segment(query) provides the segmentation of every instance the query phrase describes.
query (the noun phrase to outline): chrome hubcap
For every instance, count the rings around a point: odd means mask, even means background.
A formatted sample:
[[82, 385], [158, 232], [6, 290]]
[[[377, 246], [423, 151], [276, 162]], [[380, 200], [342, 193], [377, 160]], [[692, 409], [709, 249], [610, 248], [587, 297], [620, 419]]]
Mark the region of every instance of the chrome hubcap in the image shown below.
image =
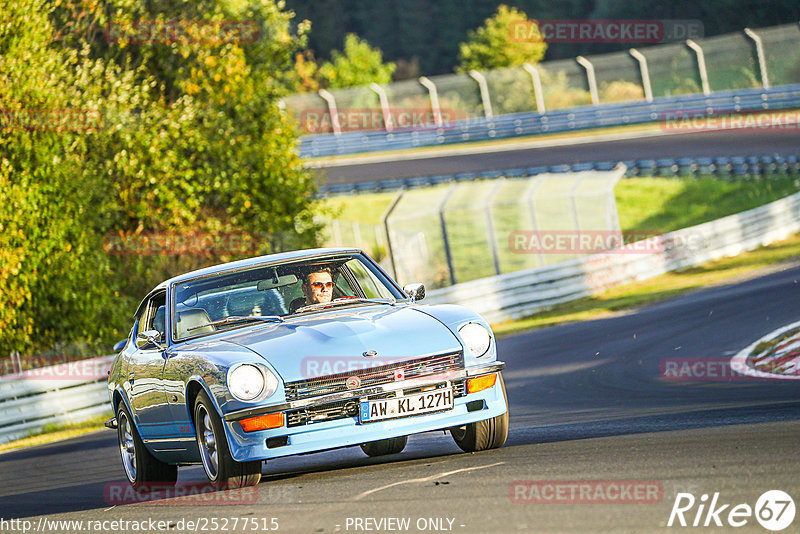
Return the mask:
[[122, 463], [129, 481], [134, 482], [136, 479], [136, 454], [132, 428], [128, 419], [124, 412], [120, 411], [118, 417], [118, 434]]
[[199, 447], [202, 461], [206, 474], [210, 480], [215, 480], [218, 473], [218, 453], [216, 439], [210, 417], [205, 407], [201, 405], [198, 408], [197, 414]]

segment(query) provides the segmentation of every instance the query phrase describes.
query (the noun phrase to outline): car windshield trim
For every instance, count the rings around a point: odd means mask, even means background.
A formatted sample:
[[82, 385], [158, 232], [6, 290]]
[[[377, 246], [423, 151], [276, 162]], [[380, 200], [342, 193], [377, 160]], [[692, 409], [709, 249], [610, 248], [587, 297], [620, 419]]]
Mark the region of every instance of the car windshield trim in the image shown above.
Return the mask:
[[233, 325], [237, 323], [250, 321], [265, 322], [284, 322], [283, 318], [279, 316], [230, 316], [224, 318], [199, 325], [187, 329], [187, 332], [190, 332], [211, 326]]
[[369, 303], [372, 304], [382, 304], [395, 305], [397, 300], [393, 298], [377, 298], [355, 297], [341, 297], [325, 303], [315, 303], [298, 308], [293, 315], [295, 315], [311, 311], [317, 311], [339, 306], [343, 305]]
[[[358, 258], [368, 273], [377, 279], [379, 286], [385, 289], [385, 296], [368, 296], [356, 285], [354, 298], [348, 298], [347, 302], [331, 305], [327, 303], [317, 309], [306, 309], [302, 314], [292, 313], [287, 300], [286, 307], [287, 313], [271, 314], [262, 318], [276, 316], [286, 321], [321, 309], [374, 304], [394, 304], [405, 301], [406, 297], [398, 283], [390, 276], [371, 258], [359, 250], [338, 250], [333, 252], [320, 253], [290, 260], [267, 261], [252, 265], [239, 265], [230, 269], [221, 269], [216, 272], [204, 272], [193, 278], [171, 280], [167, 290], [170, 321], [168, 344], [177, 344], [237, 328], [238, 319], [224, 321], [227, 317], [218, 317], [219, 324], [232, 326], [209, 332], [203, 332], [201, 328], [194, 329], [196, 324], [192, 326], [193, 331], [184, 331], [180, 338], [177, 324], [178, 320], [177, 315], [181, 307], [189, 307], [181, 287], [188, 290], [187, 286], [196, 284], [195, 291], [202, 292], [211, 289], [215, 283], [213, 279], [235, 275], [248, 271], [271, 267], [300, 266], [307, 264], [331, 263], [343, 267], [342, 274], [347, 275], [347, 262]], [[201, 327], [213, 323], [214, 314]], [[279, 320], [267, 318], [263, 322]], [[245, 317], [260, 317], [257, 315], [248, 315]], [[199, 298], [195, 292], [194, 298]]]

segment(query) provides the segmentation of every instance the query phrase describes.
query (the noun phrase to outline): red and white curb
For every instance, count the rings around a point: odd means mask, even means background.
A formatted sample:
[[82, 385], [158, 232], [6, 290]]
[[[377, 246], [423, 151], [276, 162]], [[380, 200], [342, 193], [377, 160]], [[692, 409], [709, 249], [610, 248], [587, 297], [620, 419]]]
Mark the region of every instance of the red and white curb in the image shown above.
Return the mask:
[[[731, 369], [737, 373], [748, 376], [762, 378], [789, 380], [800, 380], [800, 356], [794, 361], [794, 374], [787, 374], [759, 371], [748, 364], [748, 358], [756, 347], [761, 343], [772, 340], [788, 331], [800, 328], [800, 321], [785, 326], [767, 334], [733, 356], [730, 363]], [[783, 356], [781, 352], [774, 356], [776, 357]], [[798, 333], [798, 341], [800, 341], [800, 333]]]

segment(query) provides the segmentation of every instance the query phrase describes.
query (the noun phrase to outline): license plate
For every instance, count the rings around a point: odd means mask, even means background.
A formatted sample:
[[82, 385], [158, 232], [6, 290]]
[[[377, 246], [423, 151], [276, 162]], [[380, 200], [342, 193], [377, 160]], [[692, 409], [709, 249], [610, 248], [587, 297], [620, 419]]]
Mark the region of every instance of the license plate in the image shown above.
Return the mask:
[[360, 421], [363, 423], [410, 416], [427, 413], [454, 409], [454, 405], [452, 388], [448, 387], [418, 394], [414, 394], [401, 397], [364, 401], [361, 402], [360, 413]]

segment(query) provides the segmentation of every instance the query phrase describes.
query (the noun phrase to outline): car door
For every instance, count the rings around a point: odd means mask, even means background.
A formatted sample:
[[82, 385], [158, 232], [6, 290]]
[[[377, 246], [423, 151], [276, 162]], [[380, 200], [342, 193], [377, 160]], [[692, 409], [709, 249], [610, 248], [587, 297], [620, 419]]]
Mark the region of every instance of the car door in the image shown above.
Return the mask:
[[[171, 435], [169, 411], [163, 384], [163, 374], [165, 362], [165, 327], [166, 293], [162, 291], [151, 295], [140, 312], [137, 331], [134, 335], [134, 348], [129, 360], [127, 380], [135, 423], [144, 441], [161, 439]], [[137, 341], [136, 335], [149, 330], [158, 330], [161, 334], [161, 343], [157, 345]]]

